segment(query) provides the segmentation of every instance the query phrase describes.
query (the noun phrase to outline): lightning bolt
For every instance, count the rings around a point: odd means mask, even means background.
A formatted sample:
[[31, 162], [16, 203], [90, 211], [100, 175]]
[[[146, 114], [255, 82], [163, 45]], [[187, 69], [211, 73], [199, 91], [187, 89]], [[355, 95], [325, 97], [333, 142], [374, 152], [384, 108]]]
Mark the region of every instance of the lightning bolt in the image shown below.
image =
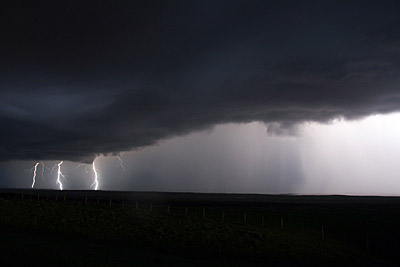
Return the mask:
[[37, 168], [39, 164], [39, 162], [37, 162], [33, 168], [29, 170], [33, 170], [33, 175], [31, 188], [33, 188], [35, 184], [37, 171]]
[[94, 186], [94, 190], [97, 190], [99, 185], [98, 178], [98, 173], [95, 166], [95, 161], [93, 161], [92, 166], [93, 171], [95, 175], [94, 180], [94, 181], [91, 186]]
[[[92, 169], [94, 173], [95, 177], [94, 176], [94, 181], [91, 185], [91, 187], [94, 186], [94, 189], [97, 190], [99, 185], [99, 174], [97, 170], [95, 165], [95, 161], [93, 161], [92, 165]], [[85, 171], [88, 175], [89, 171], [89, 166], [91, 165], [81, 163], [75, 168], [79, 168], [85, 166]]]
[[60, 177], [66, 178], [65, 177], [62, 173], [61, 170], [61, 166], [63, 163], [63, 161], [62, 161], [56, 165], [58, 166], [57, 179], [56, 184], [59, 184], [60, 190], [63, 190], [63, 186], [61, 182]]
[[117, 156], [118, 161], [119, 159], [119, 164], [122, 170], [122, 176], [123, 176], [125, 169], [122, 158], [119, 156]]

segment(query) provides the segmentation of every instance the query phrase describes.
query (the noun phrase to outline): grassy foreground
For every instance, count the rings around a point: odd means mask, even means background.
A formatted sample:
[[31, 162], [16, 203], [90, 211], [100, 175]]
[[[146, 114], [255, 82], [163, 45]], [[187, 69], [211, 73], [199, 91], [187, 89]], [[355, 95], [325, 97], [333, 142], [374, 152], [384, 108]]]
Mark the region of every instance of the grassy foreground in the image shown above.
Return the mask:
[[5, 265], [21, 264], [32, 265], [79, 265], [108, 266], [112, 265], [127, 266], [163, 265], [200, 266], [208, 265], [217, 266], [240, 265], [303, 266], [390, 266], [370, 253], [355, 246], [346, 245], [338, 239], [322, 236], [318, 229], [312, 230], [294, 230], [273, 217], [272, 213], [261, 222], [256, 223], [251, 221], [255, 211], [245, 207], [235, 208], [225, 206], [223, 215], [215, 209], [196, 206], [185, 207], [181, 206], [149, 205], [136, 206], [110, 205], [106, 201], [100, 204], [84, 201], [63, 201], [61, 197], [57, 201], [44, 199], [21, 199], [8, 197], [0, 199], [0, 232], [1, 236], [0, 247], [4, 256], [0, 260]]

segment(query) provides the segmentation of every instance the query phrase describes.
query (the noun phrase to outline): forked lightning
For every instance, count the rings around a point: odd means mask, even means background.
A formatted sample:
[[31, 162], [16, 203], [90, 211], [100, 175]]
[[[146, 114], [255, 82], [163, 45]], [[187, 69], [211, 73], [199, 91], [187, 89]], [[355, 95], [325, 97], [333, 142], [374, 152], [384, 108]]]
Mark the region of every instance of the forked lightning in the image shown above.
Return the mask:
[[94, 180], [94, 181], [91, 186], [94, 186], [94, 190], [97, 190], [99, 185], [98, 178], [98, 173], [96, 169], [95, 162], [96, 161], [93, 161], [92, 166], [93, 171], [95, 175]]
[[37, 168], [39, 164], [39, 162], [37, 162], [33, 168], [29, 170], [33, 170], [33, 175], [31, 188], [33, 188], [35, 184], [36, 180], [37, 170]]
[[62, 174], [61, 170], [61, 166], [63, 163], [63, 161], [62, 161], [56, 165], [58, 166], [57, 179], [56, 184], [60, 184], [59, 185], [60, 190], [63, 190], [63, 185], [60, 178], [61, 177], [65, 178], [66, 177]]

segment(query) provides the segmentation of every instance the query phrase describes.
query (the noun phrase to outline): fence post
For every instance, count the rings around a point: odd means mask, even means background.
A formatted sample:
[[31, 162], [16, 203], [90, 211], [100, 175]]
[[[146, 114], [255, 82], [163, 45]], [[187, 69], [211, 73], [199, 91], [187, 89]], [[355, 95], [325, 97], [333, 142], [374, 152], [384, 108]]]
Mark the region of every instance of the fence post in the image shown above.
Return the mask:
[[283, 229], [284, 225], [283, 217], [281, 217], [281, 229]]
[[87, 205], [87, 197], [85, 197], [85, 205]]
[[63, 197], [63, 201], [65, 204], [66, 199], [65, 194]]
[[244, 213], [244, 224], [246, 225], [247, 222], [246, 217], [246, 213]]
[[167, 214], [171, 213], [170, 212], [170, 206], [168, 204], [167, 209]]
[[189, 208], [185, 207], [185, 214], [187, 217], [188, 213], [188, 209]]
[[39, 193], [37, 199], [39, 200], [40, 199], [40, 195]]
[[109, 204], [110, 207], [112, 204], [112, 199], [110, 199]]
[[23, 201], [24, 197], [24, 194], [22, 193], [21, 198]]

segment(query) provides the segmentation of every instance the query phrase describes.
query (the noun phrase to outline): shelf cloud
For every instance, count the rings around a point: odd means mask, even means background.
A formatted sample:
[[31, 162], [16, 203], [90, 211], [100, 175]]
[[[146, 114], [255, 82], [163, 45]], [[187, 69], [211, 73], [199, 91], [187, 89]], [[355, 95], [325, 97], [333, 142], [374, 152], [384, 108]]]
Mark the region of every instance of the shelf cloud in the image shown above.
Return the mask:
[[65, 160], [89, 162], [98, 154], [112, 154], [153, 145], [165, 139], [209, 128], [222, 123], [242, 123], [258, 121], [266, 124], [268, 133], [276, 135], [295, 135], [299, 124], [311, 121], [324, 123], [336, 118], [357, 119], [373, 114], [400, 111], [400, 56], [399, 5], [394, 2], [366, 1], [361, 3], [333, 1], [298, 3], [279, 1], [203, 1], [199, 2], [177, 1], [155, 1], [106, 3], [71, 1], [63, 5], [48, 3], [21, 3], [3, 8], [2, 13], [0, 53], [2, 58], [0, 81], [0, 160]]

